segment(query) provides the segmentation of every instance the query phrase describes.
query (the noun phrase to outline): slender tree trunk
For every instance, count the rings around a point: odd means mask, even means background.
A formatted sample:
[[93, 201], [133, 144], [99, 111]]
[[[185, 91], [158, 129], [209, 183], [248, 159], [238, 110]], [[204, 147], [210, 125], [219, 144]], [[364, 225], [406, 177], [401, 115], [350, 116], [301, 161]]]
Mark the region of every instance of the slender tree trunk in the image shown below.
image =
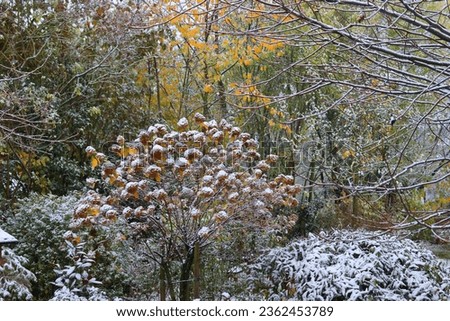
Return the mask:
[[181, 266], [179, 294], [180, 301], [189, 301], [191, 298], [190, 294], [192, 280], [190, 279], [191, 269], [193, 264], [194, 258], [194, 253], [193, 248], [189, 248], [185, 259]]
[[315, 173], [316, 161], [314, 160], [312, 160], [310, 164], [310, 171], [309, 180], [307, 183], [311, 186], [307, 189], [309, 190], [308, 197], [307, 203], [312, 203], [313, 197], [313, 183], [315, 180]]
[[[352, 207], [351, 220], [350, 222], [353, 227], [356, 227], [358, 218], [360, 218], [362, 214], [361, 201], [358, 194], [356, 194], [356, 193], [352, 195]], [[355, 185], [359, 184], [359, 179], [356, 169], [353, 175], [353, 181]]]
[[165, 262], [162, 267], [163, 267], [166, 280], [166, 289], [167, 287], [169, 292], [170, 298], [170, 300], [175, 301], [176, 299], [176, 295], [174, 287], [170, 269], [168, 264], [169, 263]]
[[353, 195], [352, 198], [352, 211], [351, 220], [350, 222], [353, 227], [356, 227], [358, 218], [361, 217], [361, 212], [362, 214], [361, 207], [361, 201], [358, 196], [359, 195]]
[[226, 101], [225, 92], [226, 90], [224, 82], [220, 79], [218, 82], [218, 101], [222, 118], [225, 118], [228, 113], [227, 109], [227, 105]]
[[198, 241], [194, 243], [194, 252], [193, 273], [194, 277], [193, 290], [193, 298], [196, 299], [200, 297], [200, 274], [201, 270], [200, 265], [201, 261], [200, 254], [200, 245]]
[[[203, 104], [203, 114], [208, 120], [211, 116], [210, 109], [209, 107], [208, 100], [209, 93], [207, 92], [203, 92], [201, 96], [202, 96]], [[209, 76], [208, 65], [207, 61], [204, 61], [204, 74], [205, 84], [208, 84], [209, 80]]]
[[159, 74], [158, 65], [156, 57], [153, 57], [153, 63], [155, 74], [156, 82], [156, 86], [157, 104], [158, 116], [161, 120], [162, 118], [162, 111], [161, 100], [160, 83]]
[[159, 278], [159, 287], [160, 301], [165, 301], [166, 299], [166, 294], [167, 290], [166, 283], [166, 279], [165, 270], [163, 264], [160, 265]]
[[385, 195], [385, 200], [384, 205], [386, 213], [388, 213], [391, 217], [395, 212], [396, 194], [394, 193], [387, 193], [386, 197]]

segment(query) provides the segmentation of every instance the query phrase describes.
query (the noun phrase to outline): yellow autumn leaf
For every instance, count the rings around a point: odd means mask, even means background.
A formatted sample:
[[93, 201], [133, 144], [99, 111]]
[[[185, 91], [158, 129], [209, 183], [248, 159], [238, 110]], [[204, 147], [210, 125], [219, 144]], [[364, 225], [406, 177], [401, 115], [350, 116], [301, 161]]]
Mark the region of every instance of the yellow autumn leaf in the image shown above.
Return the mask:
[[204, 89], [203, 89], [205, 93], [213, 93], [214, 91], [214, 89], [212, 85], [208, 84], [207, 83], [204, 87]]
[[343, 152], [342, 155], [342, 156], [345, 160], [346, 158], [355, 156], [355, 155], [354, 151], [350, 150], [347, 150]]
[[96, 158], [95, 156], [91, 158], [91, 168], [94, 169], [100, 164], [100, 162], [97, 158], [97, 156]]
[[80, 236], [76, 236], [76, 237], [72, 239], [72, 243], [75, 245], [78, 245], [81, 241], [81, 240]]
[[248, 13], [247, 18], [249, 19], [253, 19], [257, 18], [261, 16], [261, 13], [256, 11], [252, 11]]
[[136, 147], [128, 146], [126, 147], [124, 147], [121, 151], [121, 155], [122, 157], [126, 157], [130, 155], [135, 155], [139, 152], [137, 148]]
[[117, 175], [112, 175], [110, 176], [109, 177], [109, 181], [108, 179], [109, 184], [113, 185], [117, 178]]
[[254, 53], [256, 54], [260, 54], [263, 50], [264, 49], [260, 46], [257, 46], [253, 48]]
[[243, 65], [246, 66], [250, 66], [252, 64], [252, 60], [250, 59], [244, 59], [243, 61]]
[[197, 41], [193, 40], [195, 41], [190, 41], [191, 45], [196, 48], [202, 50], [206, 49], [207, 46], [206, 43], [198, 41]]
[[260, 97], [261, 101], [265, 104], [269, 104], [271, 101], [271, 99], [267, 97]]
[[200, 31], [200, 28], [196, 27], [190, 28], [192, 27], [186, 26], [179, 26], [178, 29], [183, 37], [186, 38], [195, 38], [199, 35]]
[[175, 14], [170, 20], [171, 23], [173, 24], [177, 24], [181, 22], [183, 17], [183, 16], [179, 14]]
[[93, 216], [97, 216], [100, 212], [100, 210], [98, 206], [93, 206], [89, 208], [87, 213], [89, 214], [87, 215]]
[[139, 151], [138, 148], [134, 147], [128, 147], [128, 154], [130, 155], [134, 155], [138, 154]]

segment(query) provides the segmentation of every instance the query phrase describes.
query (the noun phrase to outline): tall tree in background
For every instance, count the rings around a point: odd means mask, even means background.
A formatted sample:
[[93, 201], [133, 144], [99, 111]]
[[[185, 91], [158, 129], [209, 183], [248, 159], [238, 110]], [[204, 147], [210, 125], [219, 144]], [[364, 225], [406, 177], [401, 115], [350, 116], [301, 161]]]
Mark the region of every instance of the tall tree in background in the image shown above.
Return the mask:
[[[316, 137], [316, 147], [324, 152], [318, 154], [322, 164], [321, 175], [307, 175], [300, 173], [306, 181], [315, 186], [334, 186], [343, 192], [343, 197], [355, 196], [355, 213], [359, 213], [357, 201], [364, 194], [385, 197], [388, 209], [393, 201], [402, 205], [404, 214], [390, 219], [399, 228], [413, 225], [436, 232], [448, 227], [447, 211], [444, 204], [449, 195], [442, 195], [441, 207], [414, 211], [405, 196], [410, 196], [426, 186], [444, 186], [448, 177], [449, 149], [449, 123], [448, 119], [449, 93], [449, 8], [446, 2], [362, 1], [257, 1], [225, 2], [240, 10], [255, 12], [255, 3], [259, 4], [258, 12], [270, 25], [264, 28], [242, 29], [234, 33], [274, 39], [283, 43], [284, 47], [302, 48], [303, 54], [291, 64], [278, 66], [279, 75], [269, 80], [276, 81], [285, 75], [302, 82], [305, 88], [281, 99], [316, 92], [318, 96], [313, 107], [289, 121], [290, 125], [302, 121], [307, 121], [321, 130], [303, 132], [308, 136]], [[359, 126], [351, 126], [354, 121], [360, 121]], [[324, 135], [324, 126], [328, 128], [328, 134]], [[435, 201], [437, 195], [430, 200]]]
[[[0, 1], [0, 22], [1, 26], [0, 45], [0, 137], [1, 177], [0, 186], [1, 194], [7, 198], [23, 196], [32, 191], [62, 193], [82, 186], [79, 182], [86, 174], [83, 151], [86, 145], [111, 140], [111, 130], [120, 128], [124, 132], [142, 126], [142, 121], [151, 117], [149, 110], [144, 107], [140, 90], [134, 85], [136, 80], [132, 66], [140, 61], [140, 48], [152, 45], [152, 38], [138, 39], [137, 33], [127, 27], [145, 18], [147, 13], [132, 3], [127, 4], [98, 1], [73, 2], [67, 1], [6, 1]], [[132, 121], [130, 115], [140, 116]], [[111, 122], [104, 122], [105, 117], [110, 118]]]

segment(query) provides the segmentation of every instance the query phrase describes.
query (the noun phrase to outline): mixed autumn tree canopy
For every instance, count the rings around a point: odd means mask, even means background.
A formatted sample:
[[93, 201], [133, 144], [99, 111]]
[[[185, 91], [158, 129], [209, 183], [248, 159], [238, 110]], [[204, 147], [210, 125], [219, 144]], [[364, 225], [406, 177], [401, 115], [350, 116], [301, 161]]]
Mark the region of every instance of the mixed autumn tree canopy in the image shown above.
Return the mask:
[[[159, 299], [189, 299], [217, 291], [204, 268], [208, 266], [221, 271], [223, 280], [255, 259], [250, 252], [285, 243], [290, 238], [326, 228], [359, 227], [396, 232], [431, 241], [448, 241], [450, 237], [450, 8], [447, 1], [403, 0], [188, 0], [184, 1], [0, 0], [0, 210], [0, 221], [20, 231], [18, 222], [50, 232], [38, 222], [50, 222], [62, 243], [46, 259], [46, 268], [59, 261], [57, 282], [46, 271], [36, 283], [57, 285], [59, 298], [101, 298], [110, 295], [149, 298], [125, 275], [146, 269], [157, 272], [151, 282]], [[50, 208], [70, 208], [70, 218], [62, 215], [43, 218], [43, 212], [33, 209], [34, 217], [24, 221], [21, 209], [29, 202], [42, 204], [34, 193], [62, 196]], [[105, 293], [96, 291], [97, 278], [110, 287], [120, 284], [121, 293]], [[53, 290], [46, 288], [33, 294], [50, 299]], [[65, 241], [68, 255], [61, 261], [62, 251]], [[65, 207], [63, 195], [72, 199]]]

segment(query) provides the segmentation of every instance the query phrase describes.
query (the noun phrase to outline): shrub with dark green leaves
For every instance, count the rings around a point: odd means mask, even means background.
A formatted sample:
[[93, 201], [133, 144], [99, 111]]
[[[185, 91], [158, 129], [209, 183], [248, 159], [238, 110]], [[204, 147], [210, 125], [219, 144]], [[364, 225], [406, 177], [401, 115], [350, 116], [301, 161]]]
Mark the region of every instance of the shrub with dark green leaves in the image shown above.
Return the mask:
[[77, 195], [72, 195], [60, 197], [52, 195], [45, 195], [31, 194], [29, 198], [23, 199], [18, 202], [13, 212], [7, 213], [6, 218], [7, 224], [5, 228], [20, 241], [16, 246], [16, 252], [28, 259], [24, 266], [33, 272], [36, 276], [32, 286], [32, 292], [35, 300], [46, 300], [53, 296], [54, 286], [50, 283], [55, 280], [55, 274], [54, 270], [58, 264], [65, 265], [68, 261], [63, 234], [67, 231], [70, 218], [74, 207], [78, 200]]
[[[69, 230], [73, 212], [80, 200], [76, 193], [66, 196], [44, 195], [32, 194], [30, 197], [19, 201], [14, 211], [6, 213], [6, 222], [5, 229], [21, 241], [16, 246], [16, 252], [25, 257], [28, 261], [23, 265], [37, 276], [32, 283], [32, 292], [34, 300], [47, 300], [55, 297], [55, 291], [60, 287], [54, 286], [59, 274], [55, 271], [61, 271], [61, 267], [73, 265], [73, 257], [68, 255], [67, 240], [76, 246], [80, 241], [78, 237], [73, 238]], [[95, 233], [86, 231], [84, 237], [88, 243], [84, 246], [87, 252], [95, 248], [95, 260], [90, 268], [90, 278], [95, 278], [102, 282], [101, 287], [111, 297], [119, 297], [128, 291], [128, 281], [122, 262], [124, 247], [120, 241], [113, 242], [117, 231], [109, 227], [100, 227]], [[60, 295], [64, 290], [59, 289]]]
[[250, 288], [252, 292], [261, 294], [260, 299], [277, 300], [447, 300], [450, 296], [450, 269], [438, 261], [431, 251], [422, 248], [412, 241], [407, 239], [400, 240], [393, 236], [366, 232], [337, 231], [329, 234], [322, 233], [318, 236], [311, 235], [307, 238], [295, 241], [285, 247], [273, 249], [268, 254], [261, 256], [258, 262], [252, 266], [250, 274]]
[[101, 284], [96, 278], [91, 275], [90, 271], [95, 261], [95, 252], [84, 252], [84, 243], [80, 243], [76, 246], [66, 240], [68, 255], [71, 260], [71, 264], [55, 271], [58, 276], [53, 284], [58, 288], [55, 292], [52, 301], [103, 301], [108, 300], [106, 294], [99, 290], [97, 286]]

